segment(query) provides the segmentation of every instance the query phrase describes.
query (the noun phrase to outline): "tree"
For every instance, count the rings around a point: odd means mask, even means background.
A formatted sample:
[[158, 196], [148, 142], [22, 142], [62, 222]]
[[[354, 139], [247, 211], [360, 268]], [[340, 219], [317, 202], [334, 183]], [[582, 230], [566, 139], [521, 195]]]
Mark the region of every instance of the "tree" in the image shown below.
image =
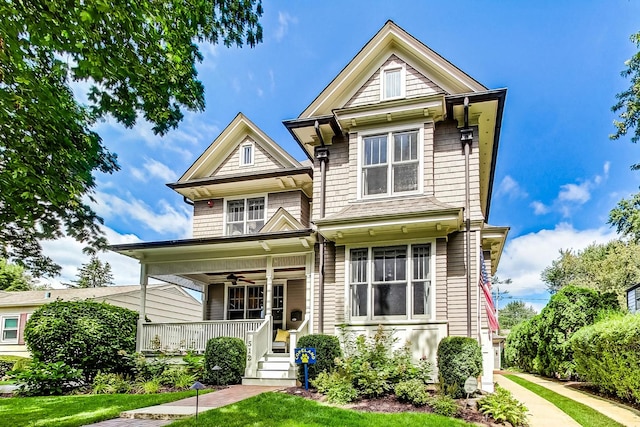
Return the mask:
[[[611, 139], [617, 139], [627, 134], [631, 129], [635, 128], [635, 133], [631, 139], [633, 143], [640, 141], [640, 129], [639, 125], [640, 121], [640, 32], [634, 34], [630, 36], [631, 41], [637, 46], [638, 52], [631, 58], [625, 62], [627, 68], [621, 72], [622, 77], [631, 79], [630, 88], [616, 95], [617, 102], [612, 108], [613, 112], [619, 113], [620, 119], [613, 122], [617, 129], [616, 133], [610, 136]], [[633, 169], [640, 169], [640, 163], [632, 166]]]
[[571, 249], [564, 250], [560, 249], [560, 254], [559, 258], [553, 261], [551, 266], [544, 269], [541, 274], [542, 281], [546, 283], [548, 291], [552, 294], [556, 293], [557, 291], [573, 282], [577, 273], [577, 258]]
[[615, 227], [618, 233], [631, 239], [636, 242], [640, 242], [640, 193], [637, 193], [628, 199], [623, 199], [619, 201], [615, 208], [610, 211], [609, 215], [608, 224], [609, 224]]
[[504, 308], [499, 310], [499, 317], [500, 329], [510, 330], [517, 325], [533, 317], [537, 314], [535, 310], [532, 306], [528, 306], [522, 301], [511, 301]]
[[31, 277], [26, 274], [21, 266], [9, 263], [4, 259], [0, 259], [0, 290], [7, 291], [26, 291], [32, 289]]
[[[150, 122], [158, 135], [177, 127], [183, 116], [182, 109], [200, 111], [204, 109], [204, 87], [198, 79], [195, 64], [203, 59], [196, 43], [222, 43], [226, 46], [254, 46], [262, 40], [262, 28], [258, 21], [262, 13], [261, 0], [202, 0], [197, 2], [136, 0], [93, 0], [89, 2], [35, 1], [0, 1], [0, 162], [0, 257], [10, 259], [26, 267], [36, 276], [58, 274], [61, 268], [42, 253], [40, 241], [58, 238], [65, 234], [87, 245], [86, 252], [92, 253], [107, 246], [100, 229], [101, 220], [87, 204], [96, 185], [94, 172], [113, 173], [119, 169], [115, 154], [109, 152], [91, 126], [98, 120], [110, 116], [128, 127], [133, 126], [140, 115]], [[89, 105], [80, 105], [70, 90], [70, 81], [89, 83]]]
[[97, 257], [92, 256], [90, 261], [82, 266], [78, 271], [77, 278], [79, 279], [65, 285], [75, 288], [88, 288], [105, 287], [114, 284], [113, 277], [111, 273], [111, 267], [108, 262], [102, 263]]

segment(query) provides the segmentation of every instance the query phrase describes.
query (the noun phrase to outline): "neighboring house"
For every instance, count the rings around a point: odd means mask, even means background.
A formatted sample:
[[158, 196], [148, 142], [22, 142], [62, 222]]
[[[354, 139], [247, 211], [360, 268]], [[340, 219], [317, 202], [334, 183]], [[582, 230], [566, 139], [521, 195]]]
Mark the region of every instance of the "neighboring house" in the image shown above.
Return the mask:
[[[312, 333], [337, 334], [340, 326], [356, 333], [372, 334], [379, 325], [394, 330], [401, 343], [410, 340], [414, 357], [434, 360], [439, 340], [450, 335], [474, 337], [482, 344], [484, 360], [483, 388], [491, 391], [494, 354], [479, 280], [481, 258], [491, 276], [495, 272], [509, 228], [488, 225], [499, 138], [506, 89], [489, 90], [389, 20], [297, 118], [283, 122], [309, 159], [299, 163], [241, 113], [232, 121], [176, 183], [167, 184], [193, 206], [193, 239], [117, 245], [111, 249], [140, 261], [143, 290], [150, 277], [204, 292], [203, 323], [181, 325], [180, 336], [200, 351], [211, 336], [232, 335], [246, 340], [248, 351], [245, 383], [293, 383], [293, 352], [281, 357], [282, 369], [275, 368], [272, 342], [278, 329], [289, 329], [289, 348], [294, 348], [300, 335]], [[171, 335], [177, 326], [157, 324], [141, 324], [139, 350], [150, 351], [155, 337], [170, 347], [177, 345]]]
[[627, 300], [627, 307], [630, 313], [635, 313], [640, 311], [640, 282], [630, 287], [626, 290]]
[[[90, 300], [107, 303], [139, 312], [141, 294], [139, 285], [131, 286], [113, 286], [92, 288], [70, 289], [50, 289], [34, 291], [12, 292], [0, 291], [0, 355], [29, 356], [23, 334], [25, 325], [30, 315], [38, 308], [48, 303], [58, 300], [66, 301], [83, 300]], [[146, 318], [151, 322], [186, 322], [197, 321], [202, 318], [202, 304], [181, 287], [173, 284], [148, 285], [146, 292]]]

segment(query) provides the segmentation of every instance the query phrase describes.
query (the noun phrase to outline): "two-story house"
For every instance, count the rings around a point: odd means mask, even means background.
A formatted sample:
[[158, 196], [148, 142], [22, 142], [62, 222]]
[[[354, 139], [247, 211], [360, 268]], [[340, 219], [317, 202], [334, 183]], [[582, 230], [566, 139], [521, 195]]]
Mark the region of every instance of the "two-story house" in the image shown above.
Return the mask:
[[[203, 349], [207, 339], [216, 336], [237, 336], [247, 341], [248, 353], [245, 383], [292, 382], [292, 354], [273, 355], [276, 330], [289, 330], [288, 348], [293, 348], [301, 335], [312, 333], [336, 334], [340, 326], [357, 333], [371, 334], [380, 325], [393, 330], [401, 342], [410, 341], [415, 359], [425, 357], [434, 361], [439, 340], [450, 335], [469, 336], [480, 340], [484, 358], [483, 389], [492, 390], [493, 353], [484, 300], [479, 284], [482, 259], [489, 274], [495, 272], [509, 228], [487, 225], [506, 89], [489, 90], [389, 20], [297, 118], [283, 122], [309, 159], [299, 163], [241, 113], [235, 118], [176, 183], [167, 184], [193, 206], [193, 239], [118, 245], [111, 249], [140, 261], [143, 295], [149, 276], [204, 292], [202, 323], [140, 323], [138, 349], [149, 352], [152, 341], [168, 349], [187, 348]], [[143, 296], [140, 311], [146, 311]]]

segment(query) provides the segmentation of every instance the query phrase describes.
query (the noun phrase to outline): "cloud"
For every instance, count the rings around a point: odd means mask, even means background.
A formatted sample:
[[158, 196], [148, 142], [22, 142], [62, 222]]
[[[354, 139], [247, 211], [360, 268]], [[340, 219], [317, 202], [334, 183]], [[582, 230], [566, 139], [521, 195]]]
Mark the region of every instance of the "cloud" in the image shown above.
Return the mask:
[[591, 198], [590, 189], [592, 185], [590, 181], [586, 181], [581, 184], [565, 184], [561, 186], [561, 189], [558, 195], [558, 200], [561, 202], [574, 202], [580, 204], [584, 204]]
[[537, 215], [542, 215], [550, 212], [550, 208], [539, 201], [535, 201], [530, 204], [530, 206], [534, 208], [534, 214]]
[[286, 12], [278, 12], [278, 26], [274, 35], [275, 39], [280, 42], [288, 32], [289, 24], [292, 23], [294, 24], [298, 22], [297, 18], [293, 17]]
[[596, 229], [576, 230], [572, 225], [565, 223], [559, 223], [553, 230], [545, 229], [514, 238], [508, 242], [503, 252], [497, 274], [503, 279], [511, 278], [513, 283], [505, 287], [510, 296], [520, 296], [545, 292], [546, 287], [540, 278], [540, 273], [558, 257], [560, 249], [582, 250], [591, 243], [605, 243], [618, 237], [613, 230], [605, 227]]
[[154, 159], [145, 158], [145, 162], [143, 165], [142, 169], [132, 168], [131, 172], [134, 178], [147, 183], [151, 178], [158, 178], [164, 182], [173, 182], [177, 180], [177, 175], [174, 171], [164, 164]]
[[141, 200], [136, 199], [129, 195], [131, 198], [127, 200], [114, 195], [101, 192], [97, 192], [94, 196], [96, 203], [92, 204], [97, 214], [106, 220], [114, 218], [124, 221], [134, 221], [138, 227], [149, 229], [161, 234], [179, 238], [186, 238], [191, 236], [191, 212], [185, 207], [176, 208], [163, 199], [158, 200], [155, 207], [151, 207]]
[[497, 196], [506, 195], [511, 199], [518, 198], [526, 198], [528, 195], [526, 191], [520, 186], [518, 182], [514, 180], [511, 176], [507, 175], [503, 179], [500, 184], [497, 191]]

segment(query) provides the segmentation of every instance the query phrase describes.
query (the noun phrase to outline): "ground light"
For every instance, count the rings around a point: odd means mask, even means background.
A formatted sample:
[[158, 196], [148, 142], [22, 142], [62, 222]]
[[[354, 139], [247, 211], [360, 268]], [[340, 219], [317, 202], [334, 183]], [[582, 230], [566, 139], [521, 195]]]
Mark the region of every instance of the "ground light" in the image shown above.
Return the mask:
[[189, 388], [196, 390], [196, 426], [198, 421], [199, 399], [199, 390], [201, 390], [205, 388], [203, 384], [198, 381], [197, 381]]

